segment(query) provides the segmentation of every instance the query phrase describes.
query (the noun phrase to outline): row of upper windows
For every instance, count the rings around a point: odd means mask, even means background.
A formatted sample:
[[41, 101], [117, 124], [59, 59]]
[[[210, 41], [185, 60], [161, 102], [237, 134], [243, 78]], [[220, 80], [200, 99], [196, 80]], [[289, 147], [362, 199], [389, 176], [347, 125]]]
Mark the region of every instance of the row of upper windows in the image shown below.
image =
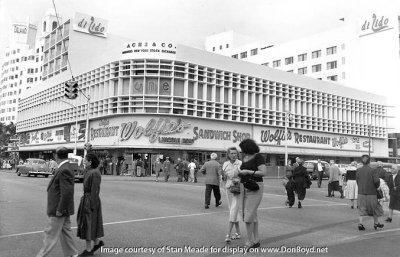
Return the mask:
[[[337, 65], [337, 61], [326, 62], [326, 68], [327, 70], [334, 69], [338, 67]], [[315, 72], [320, 72], [322, 69], [322, 64], [317, 64], [312, 66], [312, 71]], [[274, 68], [282, 66], [281, 65], [281, 60], [278, 60], [273, 62], [273, 66]], [[269, 63], [265, 63], [261, 65], [268, 66], [269, 66]], [[342, 59], [342, 64], [344, 64], [344, 56]]]
[[15, 120], [15, 116], [9, 116], [5, 117], [1, 117], [0, 120], [1, 122], [6, 121], [10, 121]]
[[[221, 51], [223, 49], [223, 45], [220, 45], [219, 48]], [[211, 51], [215, 52], [216, 48], [215, 46], [211, 49], [214, 49]], [[229, 49], [229, 44], [228, 43], [225, 45], [227, 49], [228, 47]]]
[[5, 108], [0, 110], [0, 113], [2, 113], [16, 111], [16, 108], [14, 107], [10, 108]]
[[[253, 56], [258, 54], [258, 48], [257, 48], [250, 50], [250, 56]], [[247, 57], [247, 51], [240, 53], [240, 59], [248, 58]], [[232, 58], [238, 59], [238, 54], [234, 54], [236, 55], [232, 55]]]
[[2, 101], [1, 103], [1, 107], [3, 105], [16, 103], [17, 100], [16, 99], [11, 99], [13, 100]]
[[17, 91], [9, 91], [11, 92], [4, 93], [0, 96], [4, 97], [11, 96], [13, 95], [17, 95]]
[[19, 48], [15, 50], [13, 50], [10, 52], [6, 52], [6, 57], [10, 56], [10, 54], [15, 54], [20, 53], [20, 49]]
[[[18, 63], [20, 60], [19, 58], [17, 58], [12, 60], [11, 60], [7, 62], [4, 62], [2, 66], [2, 67], [9, 66], [7, 65]], [[31, 55], [27, 57], [21, 57], [21, 61], [22, 62], [30, 60], [35, 60], [35, 56], [33, 55]], [[39, 62], [39, 57], [36, 57], [36, 62]]]

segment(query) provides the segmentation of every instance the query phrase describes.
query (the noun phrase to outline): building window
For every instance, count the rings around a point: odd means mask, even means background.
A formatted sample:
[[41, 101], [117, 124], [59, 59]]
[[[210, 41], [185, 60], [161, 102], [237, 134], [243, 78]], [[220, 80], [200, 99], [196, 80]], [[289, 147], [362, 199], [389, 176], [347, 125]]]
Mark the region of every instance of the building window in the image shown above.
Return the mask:
[[305, 53], [306, 54], [302, 54], [298, 55], [298, 60], [299, 62], [304, 61], [308, 60], [307, 59], [307, 54]]
[[288, 65], [293, 63], [294, 62], [294, 58], [292, 57], [287, 57], [289, 58], [285, 58], [285, 65]]
[[220, 50], [224, 49], [223, 48], [222, 44], [221, 46], [220, 44]]
[[242, 52], [241, 54], [240, 52], [240, 57], [241, 59], [246, 58], [247, 58], [247, 52]]
[[313, 51], [312, 53], [312, 57], [313, 59], [321, 57], [321, 52], [323, 51], [319, 50], [316, 50], [318, 51]]
[[257, 55], [258, 51], [257, 47], [256, 49], [252, 49], [251, 52], [251, 56]]
[[321, 70], [321, 64], [317, 64], [319, 65], [314, 65], [312, 66], [312, 70], [313, 74], [315, 72], [320, 72]]
[[238, 54], [234, 54], [236, 55], [232, 55], [232, 58], [238, 59]]
[[337, 50], [337, 48], [338, 47], [335, 46], [327, 48], [327, 55], [329, 55], [336, 54]]
[[52, 30], [56, 29], [57, 25], [57, 23], [55, 20], [52, 24]]
[[307, 67], [302, 67], [304, 68], [299, 68], [298, 70], [298, 74], [303, 75], [303, 74], [307, 74]]
[[293, 70], [289, 70], [286, 72], [293, 73]]
[[265, 63], [264, 63], [261, 65], [269, 67], [269, 62]]
[[226, 44], [226, 48], [229, 48], [229, 44]]
[[280, 67], [281, 63], [281, 60], [277, 60], [273, 61], [273, 67], [275, 68], [276, 67]]
[[215, 48], [214, 46], [212, 51], [215, 52]]
[[327, 65], [327, 70], [332, 69], [338, 68], [337, 67], [337, 61], [331, 61], [333, 62], [328, 62]]
[[43, 24], [43, 32], [46, 32], [46, 21], [44, 21]]
[[327, 80], [336, 81], [337, 81], [337, 75], [332, 75], [334, 76], [329, 76], [328, 75]]

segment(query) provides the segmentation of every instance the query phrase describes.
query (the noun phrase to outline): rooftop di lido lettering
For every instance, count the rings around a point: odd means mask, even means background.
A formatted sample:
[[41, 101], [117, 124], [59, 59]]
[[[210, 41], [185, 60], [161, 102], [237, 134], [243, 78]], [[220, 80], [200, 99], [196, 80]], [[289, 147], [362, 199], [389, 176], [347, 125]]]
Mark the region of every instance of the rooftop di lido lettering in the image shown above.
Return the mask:
[[361, 27], [361, 32], [365, 34], [360, 35], [360, 37], [369, 35], [384, 31], [391, 29], [393, 29], [393, 27], [389, 27], [389, 18], [382, 16], [379, 17], [375, 14], [373, 14], [371, 20], [365, 20], [362, 26]]

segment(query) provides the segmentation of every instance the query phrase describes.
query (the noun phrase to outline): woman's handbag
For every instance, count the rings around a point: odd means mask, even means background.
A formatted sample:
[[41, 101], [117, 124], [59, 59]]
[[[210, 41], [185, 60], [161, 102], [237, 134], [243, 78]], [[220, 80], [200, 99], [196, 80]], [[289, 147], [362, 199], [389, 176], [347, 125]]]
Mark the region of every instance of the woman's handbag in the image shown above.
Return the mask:
[[257, 191], [259, 190], [259, 186], [255, 180], [254, 180], [250, 177], [248, 177], [248, 179], [247, 177], [243, 183], [244, 187], [245, 188], [251, 191]]
[[379, 187], [377, 190], [377, 198], [378, 200], [383, 198], [383, 192]]
[[234, 194], [235, 195], [240, 194], [240, 184], [238, 182], [234, 182], [229, 188], [230, 192]]

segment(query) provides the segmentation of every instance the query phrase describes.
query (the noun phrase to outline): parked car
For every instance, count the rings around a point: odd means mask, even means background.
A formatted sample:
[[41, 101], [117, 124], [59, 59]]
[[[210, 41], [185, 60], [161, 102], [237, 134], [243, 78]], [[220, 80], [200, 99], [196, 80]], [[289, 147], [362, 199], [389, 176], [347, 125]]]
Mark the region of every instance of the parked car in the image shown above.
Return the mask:
[[29, 177], [30, 175], [34, 175], [36, 177], [38, 174], [47, 178], [47, 177], [52, 174], [47, 164], [44, 160], [40, 159], [32, 158], [28, 158], [24, 163], [17, 166], [16, 172], [19, 177], [21, 174], [25, 174]]
[[[314, 172], [314, 165], [315, 165], [319, 162], [316, 160], [309, 160], [304, 162], [303, 166], [307, 168], [307, 171], [310, 176], [311, 179], [315, 180], [319, 177], [318, 176], [317, 172]], [[323, 175], [323, 178], [329, 178], [329, 175], [327, 171], [328, 171], [329, 165], [330, 164], [325, 161], [321, 161], [322, 165], [325, 167], [325, 171]]]
[[69, 154], [68, 157], [69, 161], [72, 166], [74, 170], [74, 175], [75, 181], [79, 182], [83, 182], [84, 176], [83, 158], [81, 156], [77, 156], [72, 154]]

